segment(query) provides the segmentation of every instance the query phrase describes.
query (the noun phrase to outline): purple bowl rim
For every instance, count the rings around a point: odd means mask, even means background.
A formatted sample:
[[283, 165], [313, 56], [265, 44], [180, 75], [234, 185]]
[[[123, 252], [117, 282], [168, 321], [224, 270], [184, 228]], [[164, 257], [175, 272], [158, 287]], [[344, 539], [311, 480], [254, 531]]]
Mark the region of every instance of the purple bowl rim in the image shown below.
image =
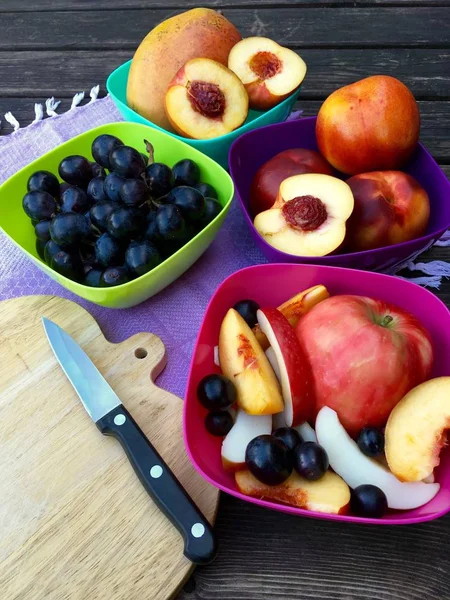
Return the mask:
[[[229, 171], [235, 186], [235, 193], [241, 206], [244, 217], [250, 228], [258, 235], [258, 239], [268, 251], [274, 251], [280, 255], [280, 261], [283, 257], [292, 260], [292, 256], [301, 263], [304, 260], [310, 260], [314, 257], [299, 256], [281, 251], [268, 244], [255, 228], [249, 212], [242, 199], [237, 185], [233, 166], [235, 149], [243, 139], [250, 135], [256, 135], [263, 130], [270, 128], [280, 127], [288, 125], [292, 127], [294, 121], [285, 121], [256, 128], [240, 135], [230, 146], [228, 159]], [[344, 258], [348, 258], [356, 256], [366, 257], [380, 254], [388, 249], [395, 248], [408, 248], [414, 245], [418, 242], [423, 242], [425, 252], [425, 247], [433, 238], [438, 239], [450, 228], [450, 219], [447, 225], [436, 231], [412, 240], [369, 250], [359, 251], [350, 253], [330, 254], [315, 258], [322, 259], [335, 257]], [[418, 146], [432, 162], [436, 165], [443, 177], [445, 177], [445, 175], [431, 154], [421, 142], [418, 142]], [[309, 122], [318, 120], [316, 116], [302, 117], [296, 120], [299, 123], [307, 121]]]
[[370, 277], [380, 278], [384, 280], [394, 280], [402, 287], [411, 287], [431, 297], [433, 301], [442, 305], [450, 315], [450, 310], [441, 299], [427, 289], [407, 280], [388, 274], [357, 269], [327, 265], [284, 263], [270, 263], [247, 266], [231, 274], [219, 284], [208, 303], [203, 315], [197, 336], [189, 367], [188, 376], [184, 394], [183, 409], [183, 439], [186, 452], [192, 464], [205, 480], [218, 489], [243, 501], [276, 511], [304, 517], [366, 525], [405, 525], [425, 522], [437, 519], [450, 512], [450, 506], [437, 512], [422, 516], [401, 518], [379, 519], [317, 512], [247, 496], [216, 481], [204, 472], [195, 459], [188, 444], [186, 423], [187, 405], [186, 399], [194, 367], [195, 357], [197, 353], [200, 333], [203, 329], [207, 313], [214, 302], [219, 291], [223, 288], [239, 273], [251, 270], [263, 270], [268, 268], [302, 268], [326, 271], [341, 271], [343, 275], [353, 272]]

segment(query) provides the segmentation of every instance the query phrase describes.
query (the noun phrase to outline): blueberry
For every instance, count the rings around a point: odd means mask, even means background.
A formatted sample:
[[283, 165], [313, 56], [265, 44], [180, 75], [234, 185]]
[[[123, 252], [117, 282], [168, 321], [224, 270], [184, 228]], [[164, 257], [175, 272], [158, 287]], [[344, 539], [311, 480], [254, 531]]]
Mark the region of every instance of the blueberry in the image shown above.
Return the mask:
[[108, 267], [117, 266], [123, 264], [124, 256], [123, 250], [119, 242], [108, 233], [104, 233], [95, 241], [95, 261], [99, 266]]
[[293, 467], [292, 460], [292, 454], [282, 441], [271, 435], [260, 435], [250, 441], [246, 448], [245, 459], [246, 464], [251, 473], [260, 481], [268, 485], [277, 485], [283, 482], [291, 475]]
[[176, 206], [169, 204], [165, 205], [161, 205], [158, 209], [156, 216], [156, 225], [162, 239], [166, 241], [174, 241], [182, 239], [185, 233], [185, 229], [186, 227], [185, 222], [180, 210]]
[[63, 247], [66, 246], [70, 246], [78, 243], [89, 236], [90, 232], [89, 224], [84, 215], [77, 213], [60, 213], [53, 218], [50, 225], [50, 234], [52, 241]]
[[153, 212], [149, 212], [146, 218], [146, 226], [143, 235], [144, 239], [146, 239], [151, 242], [156, 243], [160, 241], [161, 237], [157, 226], [156, 217], [156, 212], [152, 211]]
[[273, 432], [273, 436], [282, 441], [286, 445], [289, 450], [293, 451], [297, 446], [303, 442], [301, 435], [297, 431], [297, 430], [291, 427], [282, 427], [277, 429]]
[[236, 389], [232, 381], [222, 375], [216, 374], [212, 374], [204, 377], [199, 383], [197, 389], [197, 395], [201, 404], [210, 411], [221, 411], [227, 409], [236, 402]]
[[96, 268], [91, 268], [85, 276], [83, 282], [84, 285], [92, 287], [101, 287], [101, 280], [103, 272], [103, 271], [100, 270]]
[[104, 190], [108, 199], [114, 202], [118, 202], [121, 200], [120, 195], [121, 188], [124, 182], [125, 182], [125, 178], [121, 176], [116, 173], [109, 173], [106, 177], [104, 183]]
[[109, 215], [107, 228], [109, 233], [114, 237], [118, 239], [130, 239], [142, 233], [145, 226], [145, 220], [143, 219], [141, 211], [137, 208], [132, 206], [119, 206]]
[[105, 183], [106, 177], [101, 176], [97, 176], [92, 179], [89, 183], [87, 189], [87, 195], [92, 203], [99, 202], [103, 202], [109, 200], [105, 190]]
[[122, 284], [126, 283], [130, 280], [128, 271], [125, 267], [119, 266], [117, 267], [109, 267], [102, 273], [100, 281], [100, 287], [111, 287]]
[[25, 212], [29, 218], [36, 221], [47, 220], [53, 217], [56, 213], [58, 208], [55, 200], [48, 192], [42, 191], [30, 191], [24, 196], [22, 205]]
[[257, 316], [257, 310], [259, 310], [260, 306], [258, 303], [250, 299], [245, 299], [236, 303], [233, 307], [241, 316], [252, 329], [256, 325], [258, 321]]
[[218, 199], [217, 193], [214, 187], [207, 183], [203, 182], [199, 182], [194, 187], [206, 198]]
[[324, 476], [329, 466], [329, 460], [326, 451], [318, 444], [314, 442], [303, 442], [294, 449], [294, 468], [304, 478], [312, 481], [317, 480]]
[[125, 258], [125, 264], [129, 271], [138, 276], [141, 276], [154, 268], [162, 261], [158, 249], [150, 241], [145, 240], [143, 241], [135, 241], [130, 243], [126, 251]]
[[152, 163], [145, 168], [145, 175], [150, 195], [156, 199], [166, 195], [173, 187], [173, 177], [172, 170], [165, 163]]
[[123, 177], [128, 178], [138, 177], [144, 172], [145, 166], [142, 156], [136, 149], [126, 145], [122, 145], [114, 148], [109, 155], [110, 169]]
[[376, 457], [380, 455], [384, 452], [384, 444], [385, 442], [383, 433], [378, 429], [371, 427], [364, 427], [361, 431], [358, 437], [357, 442], [359, 449], [367, 456], [372, 457]]
[[205, 200], [201, 193], [193, 187], [185, 186], [179, 186], [172, 189], [166, 197], [166, 202], [169, 204], [173, 204], [179, 208], [185, 219], [191, 222], [200, 221], [204, 215], [205, 209]]
[[85, 191], [80, 188], [71, 185], [65, 190], [61, 196], [60, 207], [61, 212], [73, 212], [84, 213], [89, 209], [91, 205], [91, 201]]
[[44, 220], [46, 221], [41, 221], [35, 225], [35, 234], [37, 239], [46, 242], [50, 239], [50, 234], [49, 229], [51, 221], [49, 220]]
[[63, 159], [59, 165], [58, 170], [61, 179], [70, 184], [86, 189], [89, 182], [92, 177], [90, 162], [85, 157], [78, 155], [72, 155]]
[[174, 179], [174, 186], [178, 186], [182, 185], [187, 186], [195, 186], [199, 182], [200, 174], [199, 168], [195, 162], [189, 159], [185, 159], [178, 162], [172, 167], [172, 171]]
[[233, 419], [231, 415], [228, 411], [221, 411], [219, 412], [212, 412], [208, 413], [205, 419], [205, 426], [208, 432], [212, 435], [222, 437], [227, 435], [233, 426]]
[[52, 173], [48, 171], [42, 170], [36, 172], [32, 174], [28, 180], [27, 185], [27, 191], [42, 191], [48, 193], [55, 198], [58, 198], [60, 194], [60, 184], [56, 176]]
[[107, 231], [108, 221], [109, 217], [112, 213], [118, 206], [118, 204], [111, 201], [101, 202], [94, 204], [90, 210], [90, 219], [92, 224], [98, 231], [103, 232]]
[[218, 200], [208, 197], [205, 200], [205, 211], [203, 216], [200, 222], [200, 226], [203, 228], [216, 218], [222, 211], [223, 207]]
[[94, 159], [98, 164], [107, 169], [110, 170], [109, 156], [113, 149], [123, 145], [122, 141], [116, 137], [112, 135], [107, 134], [103, 134], [96, 137], [93, 142], [91, 149], [92, 155]]
[[92, 178], [101, 177], [106, 177], [106, 172], [104, 168], [101, 165], [94, 161], [94, 162], [90, 161], [91, 169], [91, 174]]
[[127, 205], [135, 206], [139, 206], [146, 202], [149, 193], [147, 185], [143, 179], [125, 179], [125, 180], [120, 190], [120, 197], [123, 203]]
[[380, 518], [386, 513], [388, 506], [386, 496], [381, 489], [373, 485], [365, 484], [357, 487], [352, 491], [350, 505], [353, 513], [358, 516], [372, 518]]

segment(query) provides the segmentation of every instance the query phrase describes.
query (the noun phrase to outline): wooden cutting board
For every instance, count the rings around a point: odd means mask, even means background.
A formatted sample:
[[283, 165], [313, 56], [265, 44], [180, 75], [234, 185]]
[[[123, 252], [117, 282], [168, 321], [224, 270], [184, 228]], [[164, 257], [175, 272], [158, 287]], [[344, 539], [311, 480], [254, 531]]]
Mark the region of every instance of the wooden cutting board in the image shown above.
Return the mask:
[[32, 296], [0, 302], [0, 600], [165, 600], [173, 596], [192, 571], [193, 565], [184, 558], [182, 537], [157, 508], [142, 487], [118, 442], [101, 434], [88, 415], [56, 360], [44, 333], [41, 317], [46, 316], [62, 327], [84, 348], [210, 522], [214, 522], [219, 492], [203, 480], [193, 469], [186, 455], [182, 437], [182, 400], [156, 387], [152, 381], [165, 366], [165, 350], [161, 339], [149, 333], [141, 333], [120, 344], [111, 344], [105, 340], [95, 320], [78, 304], [52, 296]]

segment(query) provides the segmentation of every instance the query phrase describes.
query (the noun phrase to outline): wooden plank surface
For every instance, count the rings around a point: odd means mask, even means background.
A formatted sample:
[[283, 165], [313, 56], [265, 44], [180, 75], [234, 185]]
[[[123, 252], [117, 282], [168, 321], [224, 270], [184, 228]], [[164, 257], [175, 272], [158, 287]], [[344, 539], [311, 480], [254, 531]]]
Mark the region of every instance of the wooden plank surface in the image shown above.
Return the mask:
[[[300, 98], [320, 100], [339, 87], [367, 76], [372, 73], [383, 73], [397, 77], [410, 87], [418, 100], [447, 100], [450, 96], [450, 49], [335, 49], [304, 49], [300, 53], [308, 65], [308, 72], [300, 92]], [[100, 84], [105, 90], [105, 81], [110, 72], [132, 57], [132, 51], [117, 50], [77, 51], [0, 51], [1, 96], [33, 97], [41, 95], [56, 95], [60, 97], [68, 97], [81, 90], [88, 89], [93, 85]]]
[[[333, 8], [333, 37], [330, 37], [329, 8], [293, 8], [289, 7], [279, 11], [275, 20], [272, 8], [258, 8], [245, 10], [230, 8], [223, 11], [225, 16], [232, 22], [239, 25], [239, 30], [243, 36], [258, 35], [267, 36], [277, 40], [281, 44], [295, 49], [321, 47], [361, 47], [361, 30], [365, 32], [364, 47], [437, 47], [450, 47], [450, 22], [448, 7], [421, 7], [404, 9], [398, 7], [350, 8]], [[143, 10], [125, 10], [54, 11], [50, 20], [47, 13], [30, 13], [25, 19], [17, 17], [17, 13], [3, 13], [2, 26], [5, 32], [0, 38], [0, 49], [10, 49], [12, 45], [17, 49], [114, 49], [119, 48], [133, 51], [150, 29], [173, 14], [173, 10], [150, 8]], [[374, 27], [367, 28], [367, 23], [375, 23]], [[426, 18], [427, 27], [422, 26]]]
[[[434, 522], [406, 527], [371, 527], [298, 519], [249, 505], [222, 494], [216, 529], [221, 545], [220, 555], [212, 565], [198, 568], [177, 600], [450, 600], [450, 577], [447, 546], [450, 533], [450, 515]], [[324, 98], [338, 87], [375, 73], [391, 74], [404, 81], [419, 100], [422, 117], [421, 138], [450, 177], [450, 0], [210, 0], [201, 5], [222, 9], [244, 35], [267, 34], [297, 51], [308, 63], [308, 73], [302, 88], [298, 105], [307, 115], [315, 114]], [[51, 96], [62, 99], [61, 111], [68, 109], [73, 94], [99, 84], [104, 95], [106, 77], [115, 68], [132, 57], [134, 49], [148, 30], [163, 17], [197, 5], [191, 0], [42, 0], [37, 3], [0, 0], [0, 117], [10, 109], [24, 125], [33, 119], [33, 103]], [[420, 256], [420, 261], [449, 260], [450, 249], [436, 247]], [[450, 306], [450, 280], [445, 280], [439, 290], [431, 290]], [[11, 131], [7, 125], [1, 133]]]

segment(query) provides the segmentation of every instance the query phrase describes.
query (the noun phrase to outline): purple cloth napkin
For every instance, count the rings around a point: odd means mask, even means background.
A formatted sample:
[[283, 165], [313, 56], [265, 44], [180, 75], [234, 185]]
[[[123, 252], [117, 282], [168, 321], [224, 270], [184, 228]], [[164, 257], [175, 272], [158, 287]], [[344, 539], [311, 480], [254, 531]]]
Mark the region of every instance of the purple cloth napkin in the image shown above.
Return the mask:
[[[151, 332], [159, 336], [166, 346], [168, 363], [158, 380], [158, 385], [182, 397], [185, 390], [188, 369], [196, 337], [207, 303], [218, 286], [227, 276], [242, 268], [267, 261], [253, 243], [238, 205], [234, 202], [221, 230], [207, 252], [179, 279], [157, 296], [134, 308], [121, 310], [103, 308], [83, 300], [67, 291], [44, 274], [15, 247], [4, 234], [0, 233], [0, 300], [32, 294], [54, 294], [74, 301], [85, 307], [97, 320], [107, 339], [113, 342], [119, 342], [139, 332]], [[91, 92], [91, 102], [83, 106], [76, 106], [81, 97], [75, 96], [72, 109], [63, 114], [55, 116], [57, 104], [51, 99], [46, 103], [47, 113], [52, 117], [42, 120], [43, 112], [41, 105], [35, 107], [37, 120], [28, 127], [19, 128], [13, 134], [0, 138], [0, 184], [19, 169], [57, 145], [91, 128], [107, 123], [124, 120], [109, 97], [97, 100], [95, 87]], [[419, 278], [418, 283], [438, 287], [441, 275], [450, 275], [449, 265], [442, 263], [438, 267], [438, 273], [426, 271], [430, 278]], [[414, 270], [426, 270], [428, 265], [416, 265], [411, 261], [408, 267]], [[7, 119], [10, 123], [15, 124], [14, 116], [8, 114]]]

